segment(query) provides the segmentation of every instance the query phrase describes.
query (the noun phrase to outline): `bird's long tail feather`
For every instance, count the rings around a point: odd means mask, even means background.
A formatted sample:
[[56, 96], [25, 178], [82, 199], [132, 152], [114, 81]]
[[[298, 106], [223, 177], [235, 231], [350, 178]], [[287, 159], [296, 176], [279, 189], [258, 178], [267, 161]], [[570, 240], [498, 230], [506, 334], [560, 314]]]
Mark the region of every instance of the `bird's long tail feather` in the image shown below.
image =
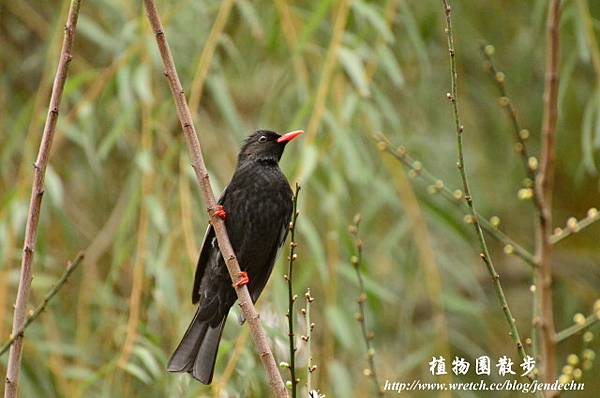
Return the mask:
[[196, 379], [205, 384], [211, 384], [219, 344], [226, 319], [226, 313], [220, 321], [214, 319], [203, 319], [198, 310], [175, 351], [168, 362], [167, 369], [170, 372], [188, 372]]

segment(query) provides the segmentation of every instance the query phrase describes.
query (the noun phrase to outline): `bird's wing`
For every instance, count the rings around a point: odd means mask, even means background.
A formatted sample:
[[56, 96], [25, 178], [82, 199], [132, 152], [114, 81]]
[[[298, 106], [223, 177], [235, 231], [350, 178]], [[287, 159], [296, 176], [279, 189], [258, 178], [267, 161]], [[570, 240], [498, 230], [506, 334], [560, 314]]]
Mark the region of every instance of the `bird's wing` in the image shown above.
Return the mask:
[[[192, 300], [193, 304], [199, 303], [200, 295], [200, 290], [201, 281], [209, 261], [218, 261], [220, 256], [218, 244], [213, 227], [209, 224], [205, 233], [200, 254], [195, 273], [194, 282], [192, 293]], [[226, 196], [227, 188], [226, 188], [219, 199], [217, 204], [222, 204]]]
[[200, 287], [202, 278], [208, 262], [210, 259], [214, 258], [213, 251], [215, 250], [219, 251], [213, 227], [209, 225], [204, 236], [202, 247], [196, 269], [195, 273], [194, 282], [192, 293], [192, 300], [193, 304], [199, 303], [200, 295]]
[[[278, 251], [285, 241], [289, 230], [289, 221], [291, 218], [291, 211], [290, 216], [286, 218], [287, 222], [283, 224], [278, 240], [271, 251], [269, 258], [271, 259], [268, 267], [264, 267], [264, 271], [259, 274], [254, 276], [251, 281], [249, 286], [248, 286], [253, 303], [256, 303], [271, 274], [278, 255]], [[245, 317], [241, 312], [238, 316], [238, 320], [240, 324], [245, 323]]]
[[269, 278], [277, 258], [279, 248], [281, 247], [286, 240], [287, 235], [289, 230], [289, 223], [291, 218], [291, 214], [292, 210], [290, 209], [288, 216], [286, 217], [281, 229], [279, 237], [274, 246], [269, 257], [271, 259], [268, 267], [264, 268], [264, 272], [254, 277], [255, 283], [251, 290], [251, 296], [254, 304], [257, 301]]

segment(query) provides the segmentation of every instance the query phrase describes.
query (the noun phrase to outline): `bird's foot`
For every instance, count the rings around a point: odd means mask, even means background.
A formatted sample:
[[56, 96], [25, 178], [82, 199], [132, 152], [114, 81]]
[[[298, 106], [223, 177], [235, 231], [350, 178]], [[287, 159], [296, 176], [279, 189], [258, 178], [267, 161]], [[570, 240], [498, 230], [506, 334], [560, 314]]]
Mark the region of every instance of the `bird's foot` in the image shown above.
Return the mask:
[[250, 280], [247, 273], [243, 271], [238, 273], [238, 278], [237, 282], [235, 282], [234, 286], [236, 287], [240, 287], [249, 283]]
[[213, 214], [213, 215], [225, 220], [227, 216], [227, 214], [223, 206], [221, 205], [217, 205], [216, 209]]

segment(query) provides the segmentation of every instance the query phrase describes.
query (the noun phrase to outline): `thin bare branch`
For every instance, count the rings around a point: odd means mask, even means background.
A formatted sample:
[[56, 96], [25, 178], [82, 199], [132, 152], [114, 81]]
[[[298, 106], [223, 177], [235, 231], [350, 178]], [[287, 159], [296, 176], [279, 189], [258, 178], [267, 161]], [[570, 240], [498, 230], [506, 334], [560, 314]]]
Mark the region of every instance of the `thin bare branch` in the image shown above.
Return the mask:
[[354, 240], [354, 248], [355, 252], [351, 259], [351, 262], [356, 274], [360, 292], [357, 300], [359, 311], [355, 316], [360, 325], [362, 336], [366, 346], [368, 367], [363, 370], [364, 375], [372, 379], [377, 395], [383, 398], [384, 394], [382, 387], [379, 383], [375, 365], [375, 351], [371, 343], [374, 336], [373, 331], [369, 331], [367, 327], [365, 305], [367, 298], [365, 287], [361, 271], [363, 242], [358, 238], [358, 230], [361, 217], [357, 214], [354, 218], [353, 223], [349, 228]]
[[575, 234], [597, 222], [600, 221], [600, 212], [595, 208], [590, 208], [587, 212], [586, 217], [580, 220], [578, 220], [572, 217], [567, 220], [565, 228], [555, 228], [549, 240], [552, 245], [554, 245], [560, 242], [566, 238]]
[[297, 244], [295, 240], [296, 223], [299, 213], [297, 209], [299, 191], [301, 186], [296, 183], [293, 199], [293, 210], [292, 219], [289, 224], [290, 240], [290, 254], [288, 258], [288, 271], [284, 278], [287, 282], [288, 288], [288, 310], [286, 316], [288, 320], [288, 331], [290, 358], [289, 366], [291, 382], [291, 397], [296, 398], [297, 394], [297, 385], [300, 380], [296, 377], [295, 358], [297, 349], [295, 344], [294, 323], [294, 306], [297, 296], [293, 292], [293, 277], [294, 263], [297, 257], [295, 250]]
[[307, 349], [306, 381], [306, 385], [308, 393], [311, 394], [313, 390], [312, 381], [312, 373], [317, 370], [317, 366], [313, 362], [312, 352], [311, 348], [312, 342], [312, 332], [315, 326], [315, 323], [311, 321], [311, 306], [314, 299], [310, 292], [308, 288], [304, 296], [306, 301], [305, 310], [304, 308], [303, 314], [305, 318], [306, 328], [306, 334], [301, 337], [305, 341]]
[[582, 318], [582, 322], [577, 322], [573, 325], [561, 331], [556, 334], [556, 343], [559, 343], [587, 329], [596, 324], [600, 319], [600, 308], [597, 312], [592, 314], [587, 317], [583, 318], [583, 315], [580, 314]]
[[[493, 61], [492, 57], [494, 50], [493, 46], [486, 44], [481, 44], [480, 49], [484, 60], [484, 68], [489, 73], [497, 88], [500, 95], [499, 103], [506, 112], [510, 119], [516, 143], [515, 148], [516, 153], [520, 156], [521, 161], [530, 185], [534, 186], [536, 177], [537, 163], [534, 158], [530, 157], [526, 144], [526, 142], [529, 137], [529, 130], [522, 128], [518, 118], [517, 111], [508, 94], [506, 87], [506, 78], [505, 74], [497, 69]], [[532, 198], [535, 206], [539, 209], [539, 202], [534, 194]]]
[[492, 278], [493, 285], [509, 328], [511, 337], [521, 358], [524, 359], [527, 355], [524, 348], [513, 316], [505, 296], [500, 281], [500, 277], [496, 270], [489, 252], [479, 219], [470, 190], [464, 159], [463, 150], [463, 142], [464, 128], [460, 121], [458, 106], [458, 93], [457, 84], [458, 76], [455, 58], [456, 54], [452, 27], [451, 8], [448, 0], [442, 0], [446, 21], [446, 32], [450, 64], [451, 86], [451, 92], [446, 95], [451, 104], [455, 123], [457, 142], [457, 154], [458, 158], [457, 165], [462, 180], [464, 195], [464, 199], [468, 206], [481, 251], [480, 256]]
[[[224, 221], [214, 214], [217, 205], [202, 154], [200, 145], [189, 108], [173, 59], [154, 0], [144, 0], [144, 4], [149, 21], [152, 27], [165, 70], [164, 73], [167, 79], [176, 105], [176, 109], [183, 131], [190, 154], [193, 168], [206, 204], [209, 217], [215, 232], [220, 250], [229, 272], [232, 281], [238, 281], [241, 270], [228, 236], [225, 226]], [[254, 306], [246, 286], [235, 287], [241, 309], [249, 327], [260, 358], [266, 371], [268, 381], [274, 396], [279, 397], [288, 397], [287, 391], [279, 372], [265, 332], [262, 327], [259, 315]]]
[[54, 296], [56, 295], [67, 281], [70, 276], [80, 264], [84, 257], [84, 253], [79, 253], [73, 261], [68, 263], [65, 271], [57, 282], [45, 296], [42, 302], [27, 318], [22, 328], [15, 334], [11, 334], [10, 338], [0, 349], [0, 357], [12, 346], [16, 339], [23, 336], [25, 331], [39, 316], [45, 309]]
[[5, 390], [4, 394], [5, 398], [13, 398], [17, 396], [17, 389], [23, 342], [23, 336], [19, 333], [25, 325], [27, 308], [32, 278], [34, 250], [36, 245], [37, 231], [40, 215], [42, 198], [44, 191], [44, 177], [56, 128], [62, 96], [69, 66], [72, 57], [71, 53], [75, 36], [81, 0], [71, 0], [70, 6], [64, 31], [64, 38], [52, 89], [48, 112], [37, 157], [34, 166], [32, 189], [26, 226], [20, 277], [13, 320], [12, 335], [16, 337], [10, 349], [7, 369]]

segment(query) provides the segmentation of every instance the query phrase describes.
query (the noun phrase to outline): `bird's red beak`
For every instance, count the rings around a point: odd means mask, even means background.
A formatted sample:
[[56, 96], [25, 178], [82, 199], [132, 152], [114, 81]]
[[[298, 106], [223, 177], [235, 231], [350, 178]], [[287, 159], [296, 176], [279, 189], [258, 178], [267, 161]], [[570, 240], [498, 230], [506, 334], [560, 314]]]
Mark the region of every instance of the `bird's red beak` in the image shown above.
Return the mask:
[[284, 134], [280, 137], [277, 140], [278, 143], [287, 142], [292, 140], [296, 137], [304, 132], [304, 130], [295, 130]]

